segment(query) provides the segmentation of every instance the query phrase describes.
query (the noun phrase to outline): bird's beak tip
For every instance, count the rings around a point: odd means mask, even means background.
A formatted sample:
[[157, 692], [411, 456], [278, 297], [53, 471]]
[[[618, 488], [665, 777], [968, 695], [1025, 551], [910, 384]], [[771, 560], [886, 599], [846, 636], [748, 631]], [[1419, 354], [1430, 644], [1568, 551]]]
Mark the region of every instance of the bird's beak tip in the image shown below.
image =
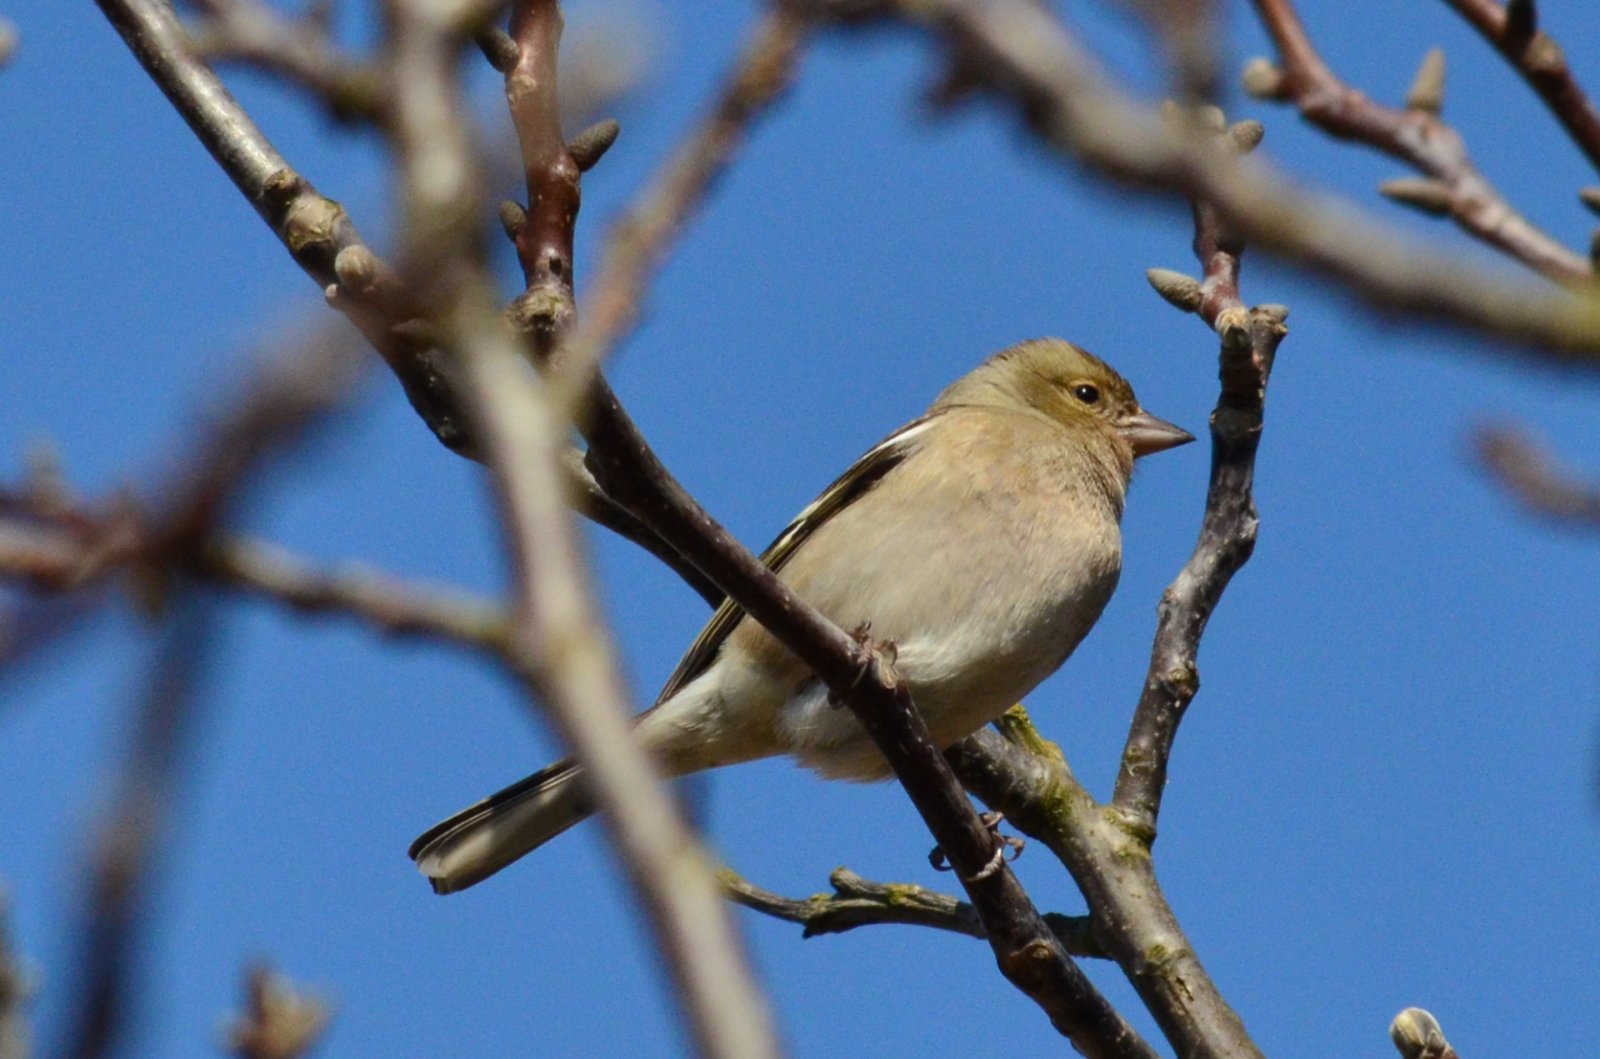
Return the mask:
[[1132, 446], [1136, 458], [1188, 444], [1196, 440], [1195, 436], [1176, 425], [1141, 410], [1126, 419], [1118, 426], [1123, 436]]

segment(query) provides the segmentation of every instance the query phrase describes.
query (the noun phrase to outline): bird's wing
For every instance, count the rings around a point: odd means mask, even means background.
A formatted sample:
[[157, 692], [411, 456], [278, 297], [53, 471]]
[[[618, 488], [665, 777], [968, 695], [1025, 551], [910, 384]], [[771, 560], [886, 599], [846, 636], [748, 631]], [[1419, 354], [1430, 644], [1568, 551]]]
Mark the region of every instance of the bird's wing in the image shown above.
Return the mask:
[[[938, 413], [934, 413], [912, 421], [886, 438], [863, 455], [829, 486], [784, 529], [759, 558], [771, 571], [778, 572], [810, 536], [832, 517], [863, 496], [920, 446], [924, 434]], [[744, 614], [743, 608], [730, 599], [722, 603], [680, 661], [656, 700], [657, 705], [671, 697], [708, 668], [728, 635]]]

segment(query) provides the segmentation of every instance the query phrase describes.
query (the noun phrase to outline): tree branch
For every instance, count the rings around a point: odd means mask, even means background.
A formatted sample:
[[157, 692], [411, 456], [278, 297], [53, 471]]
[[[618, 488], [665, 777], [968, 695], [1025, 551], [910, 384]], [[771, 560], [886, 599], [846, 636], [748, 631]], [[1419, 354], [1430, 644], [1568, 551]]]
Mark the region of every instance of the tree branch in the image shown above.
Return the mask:
[[1448, 321], [1509, 344], [1510, 352], [1572, 367], [1600, 368], [1600, 299], [1555, 291], [1476, 266], [1394, 232], [1368, 214], [1322, 195], [1304, 192], [1262, 163], [1235, 159], [1192, 130], [1170, 128], [1107, 79], [1049, 9], [1026, 0], [817, 0], [818, 7], [844, 24], [876, 24], [889, 16], [924, 30], [978, 85], [1015, 104], [1028, 127], [1054, 152], [1131, 187], [1208, 200], [1254, 245], [1334, 280], [1375, 307], [1406, 312], [1416, 320]]
[[1220, 394], [1210, 420], [1213, 447], [1210, 479], [1199, 537], [1191, 557], [1163, 595], [1150, 665], [1126, 743], [1112, 803], [1134, 829], [1153, 842], [1172, 747], [1181, 718], [1200, 685], [1195, 659], [1207, 622], [1232, 577], [1248, 559], [1255, 545], [1257, 518], [1251, 493], [1255, 457], [1262, 427], [1266, 387], [1278, 346], [1287, 331], [1282, 323], [1288, 311], [1277, 305], [1247, 309], [1240, 296], [1238, 282], [1243, 240], [1215, 209], [1198, 200], [1194, 205], [1194, 250], [1204, 274], [1195, 291], [1194, 312], [1221, 337], [1219, 360]]
[[1476, 29], [1526, 81], [1594, 167], [1600, 171], [1600, 115], [1567, 64], [1563, 49], [1546, 33], [1535, 25], [1534, 3], [1525, 1], [1519, 5], [1529, 13], [1528, 25], [1507, 19], [1507, 8], [1491, 0], [1444, 0]]
[[[1430, 210], [1446, 213], [1465, 231], [1558, 283], [1581, 284], [1593, 278], [1591, 263], [1548, 236], [1519, 214], [1469, 160], [1461, 135], [1439, 119], [1434, 109], [1413, 106], [1402, 109], [1387, 108], [1339, 80], [1316, 52], [1290, 0], [1253, 0], [1258, 16], [1276, 44], [1283, 66], [1272, 88], [1261, 96], [1293, 102], [1304, 118], [1335, 137], [1359, 142], [1403, 161], [1430, 177]], [[1402, 194], [1393, 194], [1399, 201], [1413, 201]], [[1404, 193], [1410, 185], [1394, 189]]]

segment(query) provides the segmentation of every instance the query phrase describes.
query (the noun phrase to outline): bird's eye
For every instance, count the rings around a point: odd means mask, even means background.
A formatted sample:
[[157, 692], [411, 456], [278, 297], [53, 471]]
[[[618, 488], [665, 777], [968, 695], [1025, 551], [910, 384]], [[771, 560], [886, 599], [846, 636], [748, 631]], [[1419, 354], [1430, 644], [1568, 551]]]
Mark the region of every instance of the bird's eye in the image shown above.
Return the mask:
[[1096, 404], [1100, 399], [1100, 390], [1092, 384], [1083, 383], [1074, 386], [1072, 392], [1075, 397], [1086, 405]]

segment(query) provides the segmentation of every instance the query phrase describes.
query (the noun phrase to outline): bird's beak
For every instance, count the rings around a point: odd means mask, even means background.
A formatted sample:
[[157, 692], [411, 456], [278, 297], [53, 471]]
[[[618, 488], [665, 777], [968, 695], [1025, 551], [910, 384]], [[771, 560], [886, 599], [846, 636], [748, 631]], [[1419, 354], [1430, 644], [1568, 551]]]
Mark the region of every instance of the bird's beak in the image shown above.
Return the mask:
[[1118, 423], [1117, 429], [1132, 447], [1135, 457], [1140, 457], [1183, 445], [1195, 441], [1195, 437], [1184, 429], [1140, 409]]

